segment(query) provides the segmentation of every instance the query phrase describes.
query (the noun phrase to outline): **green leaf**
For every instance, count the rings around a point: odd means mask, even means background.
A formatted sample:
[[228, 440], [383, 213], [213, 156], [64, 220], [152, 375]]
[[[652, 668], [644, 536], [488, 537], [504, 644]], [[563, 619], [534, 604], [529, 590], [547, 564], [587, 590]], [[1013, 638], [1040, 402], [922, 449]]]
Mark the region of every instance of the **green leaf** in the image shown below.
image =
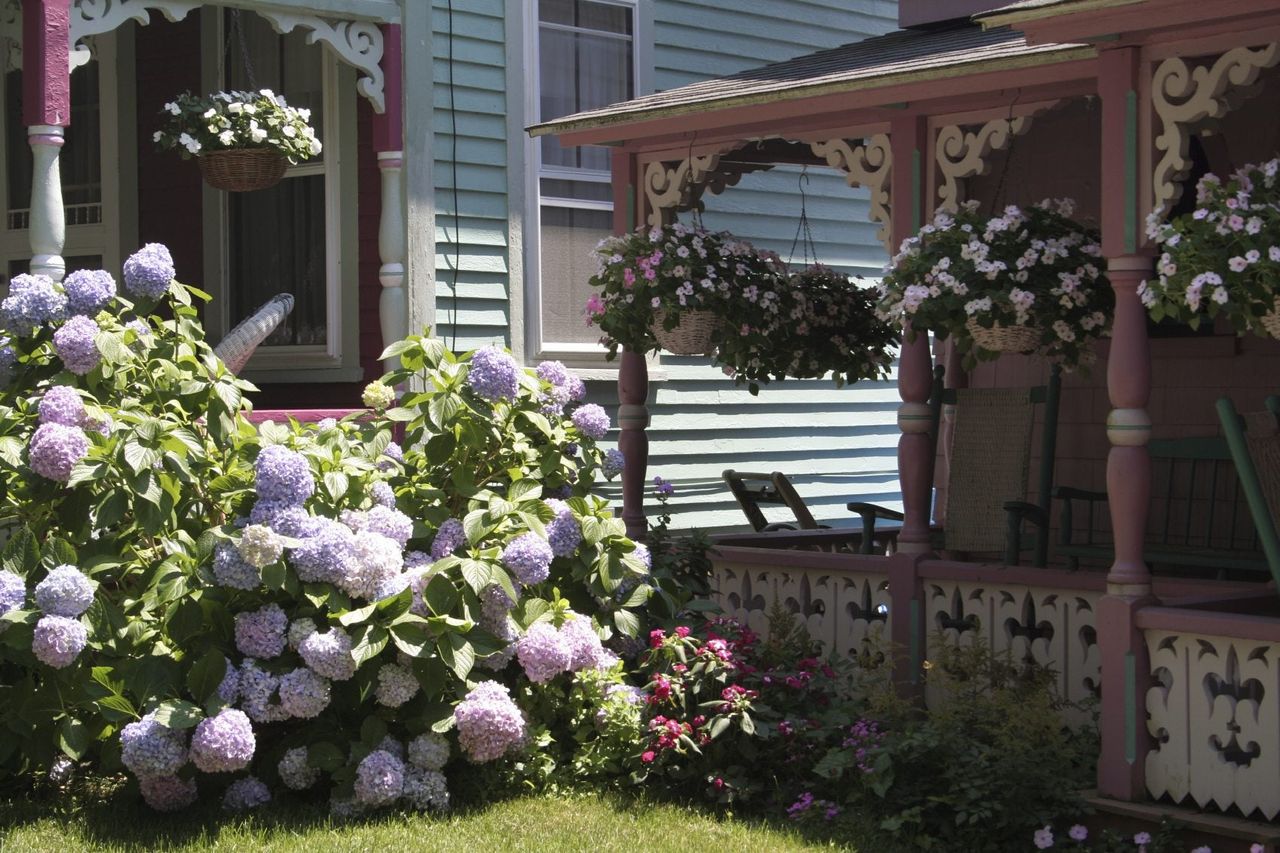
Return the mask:
[[393, 640], [397, 648], [409, 656], [417, 658], [425, 656], [427, 649], [433, 644], [433, 639], [422, 622], [401, 622], [391, 626], [390, 631]]
[[461, 635], [451, 633], [440, 639], [437, 648], [441, 659], [454, 673], [458, 679], [465, 681], [475, 663], [475, 655], [470, 643]]
[[278, 590], [283, 589], [288, 577], [287, 570], [283, 561], [277, 560], [276, 562], [268, 565], [261, 570], [261, 574], [263, 585], [268, 589]]
[[123, 334], [105, 330], [99, 332], [95, 337], [95, 343], [96, 347], [106, 361], [111, 364], [117, 364], [128, 361], [133, 357], [133, 353], [123, 341]]
[[618, 610], [612, 614], [614, 624], [620, 632], [629, 637], [635, 637], [639, 636], [640, 630], [640, 623], [638, 617], [634, 614], [625, 610]]
[[404, 423], [413, 420], [418, 414], [412, 409], [401, 407], [394, 407], [386, 410], [382, 415], [387, 421]]
[[396, 595], [387, 597], [376, 602], [376, 607], [378, 614], [383, 620], [390, 621], [396, 619], [409, 611], [413, 602], [413, 590], [407, 587]]
[[388, 630], [380, 625], [366, 625], [358, 634], [351, 653], [358, 667], [373, 659], [385, 649], [390, 639]]
[[404, 339], [393, 343], [384, 349], [378, 360], [383, 361], [400, 356], [402, 354], [418, 346], [416, 341], [409, 339]]
[[349, 479], [346, 474], [336, 471], [330, 471], [325, 473], [323, 478], [326, 491], [335, 501], [341, 499], [346, 493], [349, 487]]
[[187, 678], [187, 684], [191, 694], [200, 704], [204, 704], [218, 689], [226, 674], [226, 659], [220, 650], [210, 649], [192, 665]]
[[489, 564], [469, 558], [463, 558], [460, 564], [460, 571], [465, 582], [478, 594], [488, 585], [492, 574]]
[[431, 577], [423, 591], [423, 598], [429, 610], [436, 615], [443, 615], [452, 611], [457, 604], [460, 596], [453, 582], [447, 577], [441, 574], [437, 574]]
[[428, 416], [432, 424], [441, 431], [445, 431], [450, 423], [465, 406], [459, 397], [452, 393], [446, 391], [435, 394], [427, 405]]
[[387, 736], [387, 726], [383, 720], [375, 716], [367, 716], [361, 726], [360, 733], [360, 742], [364, 745], [371, 748], [379, 744]]
[[73, 759], [79, 759], [85, 754], [89, 747], [91, 738], [88, 727], [82, 722], [72, 717], [67, 716], [59, 730], [59, 745], [64, 754]]
[[720, 736], [730, 725], [731, 721], [729, 717], [725, 716], [717, 716], [712, 722], [708, 732], [709, 737], [713, 740]]
[[340, 748], [330, 742], [320, 742], [307, 746], [307, 759], [309, 766], [331, 773], [343, 766], [346, 762], [345, 754]]
[[364, 607], [341, 614], [338, 619], [341, 625], [348, 627], [357, 624], [366, 622], [373, 614], [377, 608], [377, 602]]
[[488, 512], [484, 509], [477, 509], [464, 516], [463, 525], [469, 544], [475, 545], [493, 530], [493, 526], [488, 521]]
[[743, 733], [749, 736], [755, 734], [756, 729], [754, 722], [750, 715], [744, 713], [740, 721], [740, 726]]
[[156, 720], [171, 729], [185, 729], [195, 727], [205, 716], [200, 708], [190, 702], [183, 700], [168, 700], [157, 706], [153, 713]]
[[508, 491], [508, 500], [512, 502], [519, 502], [525, 500], [536, 500], [542, 496], [542, 486], [538, 480], [527, 478], [513, 481]]
[[126, 719], [135, 720], [139, 718], [137, 711], [128, 699], [122, 695], [112, 694], [97, 700], [99, 710], [103, 717], [115, 723]]

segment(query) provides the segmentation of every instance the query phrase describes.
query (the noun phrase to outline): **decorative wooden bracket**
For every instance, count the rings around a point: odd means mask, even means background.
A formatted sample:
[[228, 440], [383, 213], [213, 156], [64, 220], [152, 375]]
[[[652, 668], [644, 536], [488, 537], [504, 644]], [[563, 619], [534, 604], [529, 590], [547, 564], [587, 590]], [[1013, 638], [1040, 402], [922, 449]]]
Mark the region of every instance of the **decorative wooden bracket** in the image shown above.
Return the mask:
[[170, 23], [182, 20], [193, 10], [202, 6], [202, 0], [78, 0], [72, 3], [70, 19], [71, 63], [72, 70], [88, 63], [91, 57], [88, 38], [113, 31], [129, 20], [137, 21], [140, 26], [150, 24], [150, 10], [160, 11]]
[[1252, 92], [1243, 91], [1256, 83], [1262, 71], [1280, 64], [1280, 43], [1270, 43], [1259, 48], [1236, 47], [1221, 55], [1210, 65], [1199, 65], [1192, 68], [1180, 57], [1167, 58], [1156, 67], [1152, 80], [1152, 102], [1162, 129], [1155, 139], [1155, 147], [1162, 154], [1153, 172], [1154, 214], [1163, 217], [1179, 199], [1182, 189], [1180, 182], [1190, 171], [1189, 143], [1192, 134], [1223, 117]]
[[1031, 127], [1032, 115], [995, 119], [987, 122], [975, 132], [967, 131], [960, 125], [949, 125], [939, 129], [935, 144], [935, 160], [941, 179], [938, 191], [939, 207], [954, 213], [959, 209], [962, 179], [987, 174], [990, 168], [989, 158], [992, 152], [1007, 149], [1014, 138], [1027, 132]]
[[889, 182], [893, 164], [888, 134], [881, 133], [873, 135], [856, 147], [844, 138], [812, 143], [811, 149], [815, 155], [826, 160], [828, 165], [845, 173], [847, 183], [852, 187], [862, 186], [868, 190], [870, 195], [869, 219], [879, 224], [876, 236], [891, 254], [890, 239], [891, 206], [889, 188]]
[[659, 161], [650, 162], [644, 169], [643, 188], [647, 204], [646, 224], [654, 228], [673, 222], [676, 213], [696, 208], [702, 210], [702, 195], [708, 191], [717, 195], [729, 187], [737, 184], [746, 170], [741, 168], [723, 169], [719, 165], [723, 155], [746, 146], [754, 139], [701, 154], [697, 154], [675, 163]]

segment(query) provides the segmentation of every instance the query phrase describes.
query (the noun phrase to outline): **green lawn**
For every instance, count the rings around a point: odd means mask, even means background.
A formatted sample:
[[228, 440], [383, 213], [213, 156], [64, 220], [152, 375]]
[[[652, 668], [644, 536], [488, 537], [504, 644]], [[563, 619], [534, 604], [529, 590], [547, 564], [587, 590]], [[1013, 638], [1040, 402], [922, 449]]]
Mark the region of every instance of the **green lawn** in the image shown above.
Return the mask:
[[135, 803], [110, 800], [80, 807], [60, 807], [56, 800], [0, 804], [0, 851], [152, 850], [283, 851], [455, 851], [482, 853], [493, 851], [620, 851], [679, 851], [683, 853], [698, 851], [797, 851], [827, 849], [857, 850], [853, 845], [807, 839], [791, 826], [720, 817], [690, 808], [610, 797], [586, 795], [513, 799], [442, 816], [391, 814], [349, 823], [332, 823], [320, 807], [275, 805], [249, 817], [231, 817], [210, 807], [180, 816], [158, 815]]

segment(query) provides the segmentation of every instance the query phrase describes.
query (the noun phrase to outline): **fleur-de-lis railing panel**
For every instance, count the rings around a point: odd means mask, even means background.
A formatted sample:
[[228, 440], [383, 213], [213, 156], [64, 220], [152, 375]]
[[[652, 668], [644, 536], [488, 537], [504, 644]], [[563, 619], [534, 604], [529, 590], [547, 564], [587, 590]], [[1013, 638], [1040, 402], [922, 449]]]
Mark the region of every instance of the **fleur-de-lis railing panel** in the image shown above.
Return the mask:
[[1202, 808], [1211, 804], [1224, 811], [1234, 806], [1247, 816], [1257, 812], [1271, 820], [1280, 812], [1280, 711], [1280, 645], [1254, 640], [1150, 630], [1145, 633], [1155, 683], [1147, 692], [1148, 729], [1155, 743], [1146, 758], [1146, 786], [1153, 797], [1167, 796], [1179, 803], [1189, 798]]

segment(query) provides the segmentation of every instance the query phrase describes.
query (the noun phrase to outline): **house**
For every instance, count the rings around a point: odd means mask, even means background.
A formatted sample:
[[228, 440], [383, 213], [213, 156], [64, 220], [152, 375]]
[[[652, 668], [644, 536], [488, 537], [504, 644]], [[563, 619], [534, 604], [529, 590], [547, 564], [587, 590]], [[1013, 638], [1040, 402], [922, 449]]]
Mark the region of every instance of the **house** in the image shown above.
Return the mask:
[[[582, 320], [593, 245], [609, 230], [612, 202], [607, 150], [566, 148], [524, 135], [527, 124], [885, 32], [895, 24], [890, 0], [792, 0], [728, 5], [710, 0], [236, 0], [219, 4], [182, 0], [1, 0], [0, 33], [6, 52], [0, 191], [8, 203], [1, 273], [37, 269], [56, 275], [87, 265], [115, 269], [141, 242], [165, 242], [175, 257], [179, 277], [212, 293], [205, 324], [214, 342], [276, 291], [295, 294], [295, 311], [255, 354], [244, 375], [259, 385], [258, 409], [333, 409], [357, 405], [363, 384], [381, 373], [377, 358], [383, 344], [428, 325], [459, 351], [494, 342], [508, 344], [526, 364], [559, 357], [582, 373], [595, 399], [613, 399], [617, 371]], [[718, 528], [744, 521], [718, 476], [724, 467], [785, 469], [824, 518], [848, 518], [843, 503], [853, 497], [896, 501], [891, 382], [837, 390], [830, 383], [791, 382], [753, 398], [701, 359], [663, 358], [653, 363], [652, 467], [678, 485], [679, 524]], [[164, 105], [179, 93], [269, 87], [297, 106], [309, 106], [325, 148], [321, 157], [289, 168], [281, 184], [253, 193], [226, 193], [204, 186], [195, 163], [151, 145]], [[886, 255], [865, 217], [866, 193], [852, 192], [837, 175], [806, 174], [805, 202], [820, 259], [863, 275], [878, 275]], [[734, 193], [708, 200], [705, 221], [788, 255], [802, 198], [799, 169], [745, 178]]]
[[[568, 145], [612, 145], [614, 182], [635, 189], [634, 220], [657, 223], [678, 216], [703, 183], [714, 191], [742, 161], [827, 164], [873, 192], [870, 215], [885, 226], [890, 246], [918, 232], [935, 206], [968, 200], [1025, 205], [1046, 197], [1074, 196], [1082, 216], [1098, 221], [1115, 307], [1111, 340], [1098, 345], [1098, 367], [1063, 380], [1056, 459], [1059, 482], [1105, 492], [1110, 537], [1094, 570], [1008, 565], [1000, 555], [938, 553], [930, 527], [937, 439], [946, 458], [947, 412], [937, 428], [929, 404], [935, 362], [944, 365], [951, 388], [1019, 388], [1045, 380], [1051, 366], [1031, 357], [1010, 354], [965, 373], [948, 345], [932, 351], [925, 335], [903, 345], [899, 365], [899, 470], [905, 516], [893, 555], [780, 550], [739, 542], [719, 548], [716, 573], [722, 603], [755, 626], [771, 602], [784, 601], [830, 649], [858, 653], [873, 634], [890, 641], [898, 686], [909, 695], [924, 693], [923, 665], [945, 642], [981, 642], [1054, 668], [1066, 699], [1100, 701], [1102, 746], [1098, 762], [1099, 807], [1117, 812], [1152, 801], [1274, 821], [1280, 810], [1280, 618], [1277, 560], [1268, 558], [1253, 582], [1222, 578], [1231, 555], [1213, 546], [1216, 526], [1233, 527], [1231, 488], [1174, 497], [1175, 484], [1152, 464], [1159, 443], [1188, 437], [1205, 446], [1220, 442], [1214, 399], [1227, 396], [1242, 410], [1259, 410], [1280, 372], [1280, 340], [1236, 336], [1205, 323], [1196, 333], [1151, 324], [1138, 292], [1157, 256], [1143, 222], [1167, 217], [1206, 169], [1219, 174], [1275, 156], [1280, 85], [1280, 7], [1268, 1], [1219, 4], [1174, 0], [1025, 0], [1011, 4], [978, 0], [902, 0], [899, 32], [543, 123], [530, 130]], [[624, 356], [623, 400], [635, 415], [622, 428], [629, 463], [643, 457], [643, 358]], [[1202, 575], [1187, 578], [1149, 547], [1154, 540], [1191, 547], [1192, 525], [1207, 517]], [[655, 178], [690, 174], [694, 185], [678, 197], [647, 191]], [[633, 483], [622, 514], [639, 531], [647, 512]], [[1083, 528], [1078, 517], [1055, 522], [1055, 535]], [[1255, 841], [1273, 838], [1270, 826], [1242, 830]], [[999, 453], [999, 435], [981, 453]]]

